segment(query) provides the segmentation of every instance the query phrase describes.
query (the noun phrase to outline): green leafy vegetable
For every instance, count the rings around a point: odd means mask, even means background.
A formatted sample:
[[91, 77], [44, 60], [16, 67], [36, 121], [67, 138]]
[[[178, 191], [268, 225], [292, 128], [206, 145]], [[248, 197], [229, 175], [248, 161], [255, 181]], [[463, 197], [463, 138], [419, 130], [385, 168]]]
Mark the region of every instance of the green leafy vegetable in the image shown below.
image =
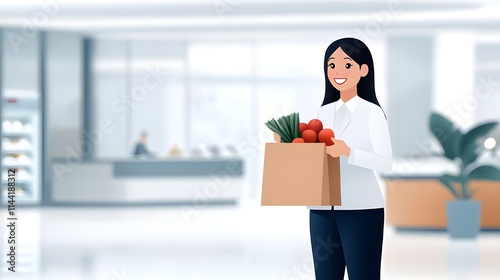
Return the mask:
[[265, 123], [265, 124], [269, 129], [278, 134], [281, 138], [281, 143], [291, 143], [295, 138], [300, 137], [300, 133], [298, 128], [299, 124], [299, 113], [292, 113], [292, 114], [278, 118], [278, 120], [274, 119], [274, 118]]

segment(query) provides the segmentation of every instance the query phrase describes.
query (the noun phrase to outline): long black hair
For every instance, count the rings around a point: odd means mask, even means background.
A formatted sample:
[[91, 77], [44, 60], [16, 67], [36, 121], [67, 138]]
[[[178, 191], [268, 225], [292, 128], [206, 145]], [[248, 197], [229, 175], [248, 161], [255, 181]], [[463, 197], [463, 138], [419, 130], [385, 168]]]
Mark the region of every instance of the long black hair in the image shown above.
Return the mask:
[[364, 77], [361, 78], [357, 85], [357, 90], [358, 96], [376, 105], [380, 106], [376, 96], [374, 82], [374, 68], [373, 59], [370, 51], [366, 45], [360, 40], [353, 38], [342, 38], [331, 43], [326, 50], [324, 60], [325, 92], [325, 94], [322, 106], [326, 105], [332, 102], [339, 100], [340, 96], [340, 92], [332, 84], [329, 80], [327, 75], [328, 61], [333, 52], [340, 47], [344, 52], [358, 64], [361, 65], [366, 64], [369, 69], [368, 74]]

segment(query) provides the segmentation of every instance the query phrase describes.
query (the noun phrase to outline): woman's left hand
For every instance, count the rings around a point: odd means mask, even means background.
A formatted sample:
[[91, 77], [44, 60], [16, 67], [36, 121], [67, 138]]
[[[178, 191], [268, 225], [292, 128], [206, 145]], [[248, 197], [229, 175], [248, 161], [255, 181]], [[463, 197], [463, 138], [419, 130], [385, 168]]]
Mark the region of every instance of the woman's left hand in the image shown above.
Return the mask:
[[333, 145], [329, 146], [326, 147], [326, 152], [333, 157], [345, 156], [349, 156], [351, 151], [350, 147], [342, 140], [333, 138], [331, 138], [333, 142]]

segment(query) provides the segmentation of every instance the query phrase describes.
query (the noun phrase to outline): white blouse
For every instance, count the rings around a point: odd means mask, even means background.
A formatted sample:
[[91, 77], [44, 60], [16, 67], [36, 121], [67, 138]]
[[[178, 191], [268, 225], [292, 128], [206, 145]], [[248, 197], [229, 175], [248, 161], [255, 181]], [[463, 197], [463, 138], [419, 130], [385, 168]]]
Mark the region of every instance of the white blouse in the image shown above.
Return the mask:
[[[351, 149], [350, 157], [340, 156], [341, 196], [341, 206], [334, 206], [336, 210], [372, 209], [385, 207], [385, 202], [380, 187], [373, 171], [389, 171], [392, 167], [392, 152], [390, 136], [386, 119], [384, 113], [380, 107], [359, 97], [355, 96], [345, 103], [341, 99], [321, 107], [318, 111], [318, 118], [323, 122], [323, 127], [332, 129], [335, 134], [335, 138], [343, 140]], [[336, 112], [344, 103], [351, 114], [344, 115], [349, 119], [344, 130], [338, 136], [334, 128]], [[330, 210], [333, 206], [309, 206], [308, 209], [319, 210]]]

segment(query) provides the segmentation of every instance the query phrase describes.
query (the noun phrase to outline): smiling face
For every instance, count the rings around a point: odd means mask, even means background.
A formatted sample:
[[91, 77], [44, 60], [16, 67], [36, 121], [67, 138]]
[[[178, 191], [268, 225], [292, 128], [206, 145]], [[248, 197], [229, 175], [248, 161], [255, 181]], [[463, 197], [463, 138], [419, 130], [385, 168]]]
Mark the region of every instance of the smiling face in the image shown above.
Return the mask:
[[349, 90], [356, 86], [362, 77], [365, 77], [368, 73], [369, 70], [367, 64], [359, 65], [351, 58], [339, 47], [338, 49], [334, 51], [330, 57], [327, 62], [327, 75], [330, 82], [335, 88], [341, 92]]

